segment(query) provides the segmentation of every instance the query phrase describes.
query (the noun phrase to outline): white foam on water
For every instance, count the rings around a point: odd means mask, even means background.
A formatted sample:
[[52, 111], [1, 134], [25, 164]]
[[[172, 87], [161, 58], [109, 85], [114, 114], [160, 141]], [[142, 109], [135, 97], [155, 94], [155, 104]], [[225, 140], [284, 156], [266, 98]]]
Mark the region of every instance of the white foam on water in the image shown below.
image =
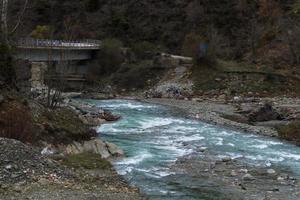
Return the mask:
[[283, 157], [280, 157], [276, 158], [269, 158], [268, 160], [272, 161], [273, 162], [283, 162], [285, 159]]
[[199, 130], [199, 129], [195, 127], [191, 127], [178, 125], [176, 126], [174, 126], [169, 128], [164, 132], [169, 133], [179, 133], [183, 134], [187, 132], [198, 132]]
[[141, 121], [142, 122], [139, 122], [141, 128], [144, 129], [154, 128], [156, 127], [165, 126], [175, 123], [184, 123], [184, 121], [182, 120], [170, 118], [165, 118], [155, 117], [157, 118], [153, 118]]
[[134, 104], [129, 102], [127, 103], [118, 103], [106, 104], [101, 107], [109, 108], [113, 109], [111, 108], [117, 109], [124, 108], [129, 109], [127, 108], [132, 109], [141, 109], [150, 108], [154, 108], [157, 106], [153, 105], [143, 105], [134, 103]]
[[253, 141], [263, 144], [268, 145], [281, 145], [284, 143], [277, 141], [267, 141], [259, 139], [254, 139]]
[[174, 140], [177, 142], [186, 142], [197, 141], [204, 140], [205, 138], [205, 137], [198, 135], [193, 135], [189, 136], [180, 136]]
[[220, 146], [224, 145], [223, 144], [224, 139], [222, 138], [216, 138], [218, 141], [217, 140], [216, 145]]
[[226, 145], [234, 147], [236, 146], [232, 143], [229, 143]]
[[300, 154], [296, 154], [284, 152], [276, 152], [276, 154], [283, 158], [293, 159], [298, 161], [299, 159], [300, 161]]
[[220, 136], [230, 136], [234, 134], [232, 133], [227, 132], [229, 131], [220, 131], [222, 132], [218, 132], [216, 133]]
[[261, 144], [257, 145], [253, 145], [249, 147], [260, 149], [264, 149], [268, 148], [268, 145], [264, 144]]
[[248, 159], [255, 160], [255, 161], [258, 160], [265, 160], [263, 156], [261, 155], [254, 156], [248, 155], [244, 157]]
[[146, 159], [153, 157], [153, 155], [147, 151], [141, 151], [138, 155], [131, 157], [125, 158], [121, 160], [116, 162], [116, 164], [121, 165], [136, 165], [140, 163]]

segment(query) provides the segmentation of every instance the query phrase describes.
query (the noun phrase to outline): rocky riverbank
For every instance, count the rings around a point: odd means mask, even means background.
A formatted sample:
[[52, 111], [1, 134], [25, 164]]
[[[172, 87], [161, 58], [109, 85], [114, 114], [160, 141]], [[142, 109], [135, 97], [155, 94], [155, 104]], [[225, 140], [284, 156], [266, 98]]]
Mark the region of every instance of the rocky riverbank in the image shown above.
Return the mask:
[[0, 131], [0, 199], [56, 199], [113, 199], [117, 200], [130, 199], [145, 199], [139, 193], [138, 189], [129, 186], [123, 178], [119, 176], [110, 163], [111, 160], [124, 155], [123, 151], [115, 145], [101, 140], [97, 136], [93, 126], [112, 121], [120, 119], [120, 116], [116, 116], [108, 111], [79, 102], [65, 99], [65, 103], [55, 109], [49, 109], [38, 102], [16, 95], [11, 92], [6, 94], [1, 95], [0, 107], [1, 113], [0, 120], [1, 124]]
[[6, 200], [11, 199], [60, 199], [113, 199], [119, 200], [128, 199], [143, 199], [138, 193], [137, 189], [128, 186], [126, 182], [117, 174], [108, 162], [93, 154], [86, 154], [83, 156], [78, 155], [74, 157], [67, 157], [59, 159], [54, 159], [41, 154], [39, 150], [15, 140], [0, 138], [0, 149], [2, 153], [0, 155], [0, 199]]
[[[233, 159], [229, 157], [220, 158], [218, 155], [213, 155], [208, 149], [200, 153], [198, 152], [177, 160], [175, 164], [171, 167], [174, 175], [169, 176], [168, 179], [172, 184], [183, 185], [188, 188], [191, 188], [191, 193], [200, 194], [208, 199], [239, 200], [278, 199], [282, 200], [286, 199], [293, 200], [298, 200], [300, 196], [299, 188], [300, 190], [299, 180], [296, 178], [288, 171], [267, 166], [259, 167], [242, 162], [241, 159]], [[193, 185], [187, 185], [187, 183], [193, 183]], [[189, 182], [185, 182], [188, 178]]]

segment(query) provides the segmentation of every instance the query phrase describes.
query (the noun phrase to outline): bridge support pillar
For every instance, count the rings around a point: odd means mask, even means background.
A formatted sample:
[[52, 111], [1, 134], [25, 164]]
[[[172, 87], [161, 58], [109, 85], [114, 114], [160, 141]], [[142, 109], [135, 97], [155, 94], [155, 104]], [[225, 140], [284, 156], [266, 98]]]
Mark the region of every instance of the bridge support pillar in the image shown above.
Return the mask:
[[45, 72], [47, 71], [48, 67], [47, 63], [45, 62], [32, 62], [31, 65], [31, 87], [33, 88], [37, 88], [45, 86]]

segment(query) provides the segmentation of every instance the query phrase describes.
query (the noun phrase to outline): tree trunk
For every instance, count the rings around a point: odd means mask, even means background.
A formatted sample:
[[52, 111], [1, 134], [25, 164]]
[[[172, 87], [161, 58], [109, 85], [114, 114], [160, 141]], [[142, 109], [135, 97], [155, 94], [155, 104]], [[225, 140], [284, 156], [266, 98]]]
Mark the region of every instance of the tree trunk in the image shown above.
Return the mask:
[[8, 0], [2, 0], [1, 18], [1, 42], [6, 43], [4, 44], [8, 44], [8, 35], [7, 20], [8, 4]]

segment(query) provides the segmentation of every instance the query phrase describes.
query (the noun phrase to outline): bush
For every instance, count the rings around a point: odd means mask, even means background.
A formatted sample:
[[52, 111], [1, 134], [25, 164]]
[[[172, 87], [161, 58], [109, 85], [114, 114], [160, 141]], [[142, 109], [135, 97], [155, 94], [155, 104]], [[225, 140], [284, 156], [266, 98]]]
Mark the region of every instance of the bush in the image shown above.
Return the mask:
[[165, 49], [152, 43], [145, 41], [141, 41], [143, 42], [139, 42], [132, 45], [132, 49], [133, 51], [139, 59], [150, 59], [158, 53], [163, 51]]
[[294, 141], [295, 142], [299, 145], [300, 145], [300, 120], [296, 120], [296, 121], [290, 123], [290, 124], [283, 126], [282, 126], [278, 128], [278, 132], [280, 137], [286, 139], [290, 141]]
[[36, 136], [33, 130], [33, 122], [32, 117], [30, 113], [25, 106], [21, 105], [19, 103], [11, 105], [7, 104], [3, 104], [2, 107], [2, 111], [0, 117], [0, 137], [15, 139], [24, 142], [33, 142], [36, 137]]
[[117, 85], [118, 88], [123, 89], [143, 89], [159, 80], [159, 78], [163, 70], [153, 68], [150, 61], [143, 61], [143, 62], [136, 64], [125, 65], [116, 72], [112, 77], [113, 82]]

